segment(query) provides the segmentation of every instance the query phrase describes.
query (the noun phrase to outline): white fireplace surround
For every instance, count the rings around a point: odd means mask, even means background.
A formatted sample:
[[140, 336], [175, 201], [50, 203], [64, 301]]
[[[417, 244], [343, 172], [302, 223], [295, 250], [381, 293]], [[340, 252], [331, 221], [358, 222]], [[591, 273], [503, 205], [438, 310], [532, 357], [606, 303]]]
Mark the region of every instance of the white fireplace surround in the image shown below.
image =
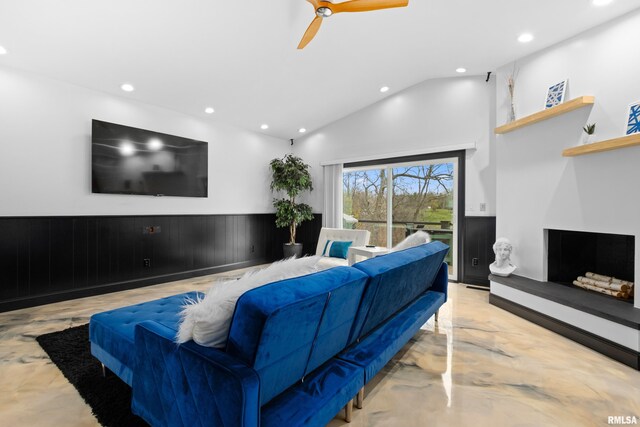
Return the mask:
[[[640, 146], [574, 157], [562, 157], [562, 150], [581, 144], [582, 128], [588, 123], [597, 123], [597, 141], [623, 136], [625, 111], [640, 91], [640, 82], [635, 75], [640, 67], [640, 57], [626, 54], [640, 36], [640, 14], [633, 14], [578, 35], [571, 39], [519, 60], [515, 66], [518, 70], [515, 88], [515, 107], [517, 119], [543, 110], [542, 99], [550, 83], [570, 78], [566, 100], [582, 96], [595, 96], [595, 104], [496, 136], [496, 237], [506, 237], [514, 244], [511, 261], [518, 266], [515, 275], [545, 283], [548, 277], [548, 229], [635, 236], [634, 281], [640, 280], [640, 199], [637, 195], [640, 178]], [[560, 321], [634, 351], [640, 353], [640, 330], [491, 280], [491, 294], [530, 310]], [[508, 88], [504, 83], [513, 71], [515, 64], [507, 64], [496, 71], [496, 126], [504, 125], [510, 106]], [[640, 309], [640, 292], [635, 292], [632, 311]], [[594, 57], [607, 59], [593, 63]]]
[[[598, 27], [518, 61], [515, 104], [517, 118], [543, 110], [542, 100], [549, 82], [560, 81], [569, 76], [567, 99], [588, 95], [596, 97], [594, 104], [496, 137], [496, 222], [497, 237], [508, 237], [514, 246], [512, 262], [519, 267], [515, 274], [540, 281], [547, 281], [545, 229], [573, 230], [636, 236], [634, 280], [640, 278], [640, 251], [638, 247], [640, 232], [640, 199], [637, 195], [640, 170], [637, 166], [640, 158], [640, 146], [574, 157], [562, 157], [562, 150], [581, 144], [582, 128], [588, 123], [597, 123], [597, 141], [623, 136], [625, 115], [629, 104], [640, 91], [640, 82], [635, 75], [640, 67], [640, 57], [627, 54], [640, 36], [640, 14], [632, 14], [612, 23]], [[505, 122], [510, 104], [507, 86], [502, 84], [513, 70], [514, 63], [497, 69], [496, 124], [501, 125]], [[635, 292], [634, 306], [640, 309], [640, 293]], [[608, 58], [595, 63], [588, 58]], [[621, 90], [620, 82], [625, 82]]]

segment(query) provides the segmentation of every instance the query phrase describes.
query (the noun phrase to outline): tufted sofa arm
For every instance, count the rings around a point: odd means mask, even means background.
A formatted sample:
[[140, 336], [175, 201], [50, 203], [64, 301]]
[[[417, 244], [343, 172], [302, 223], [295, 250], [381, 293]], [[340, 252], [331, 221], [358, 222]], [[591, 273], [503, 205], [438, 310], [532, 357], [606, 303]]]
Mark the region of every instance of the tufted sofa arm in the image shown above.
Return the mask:
[[137, 325], [135, 331], [135, 359], [136, 367], [133, 384], [132, 411], [155, 427], [204, 426], [241, 427], [258, 426], [260, 414], [259, 393], [259, 379], [255, 371], [222, 351], [216, 349], [200, 346], [191, 341], [179, 346], [173, 342], [176, 331], [154, 321], [146, 321]]

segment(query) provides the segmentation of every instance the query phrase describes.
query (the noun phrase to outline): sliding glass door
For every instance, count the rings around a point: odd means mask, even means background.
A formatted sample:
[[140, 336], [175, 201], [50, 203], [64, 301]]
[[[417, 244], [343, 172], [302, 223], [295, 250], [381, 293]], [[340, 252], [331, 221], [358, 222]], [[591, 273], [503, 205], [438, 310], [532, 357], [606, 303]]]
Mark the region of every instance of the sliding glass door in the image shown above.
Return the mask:
[[440, 159], [380, 165], [361, 168], [345, 168], [343, 172], [343, 228], [368, 229], [372, 234], [370, 243], [379, 246], [392, 247], [411, 234], [421, 230], [430, 234], [432, 240], [439, 240], [449, 245], [451, 249], [446, 260], [449, 265], [450, 278], [457, 281], [457, 241], [458, 229], [457, 222], [458, 200], [458, 158], [442, 158]]

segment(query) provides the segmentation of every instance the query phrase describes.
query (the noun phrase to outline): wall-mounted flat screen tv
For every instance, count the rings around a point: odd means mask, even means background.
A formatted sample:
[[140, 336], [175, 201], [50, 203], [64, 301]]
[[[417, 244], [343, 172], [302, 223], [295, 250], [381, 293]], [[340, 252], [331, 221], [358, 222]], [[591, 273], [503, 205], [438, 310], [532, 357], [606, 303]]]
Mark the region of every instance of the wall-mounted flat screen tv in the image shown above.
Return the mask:
[[99, 193], [164, 196], [208, 197], [208, 144], [204, 142], [97, 120], [92, 120], [92, 193]]

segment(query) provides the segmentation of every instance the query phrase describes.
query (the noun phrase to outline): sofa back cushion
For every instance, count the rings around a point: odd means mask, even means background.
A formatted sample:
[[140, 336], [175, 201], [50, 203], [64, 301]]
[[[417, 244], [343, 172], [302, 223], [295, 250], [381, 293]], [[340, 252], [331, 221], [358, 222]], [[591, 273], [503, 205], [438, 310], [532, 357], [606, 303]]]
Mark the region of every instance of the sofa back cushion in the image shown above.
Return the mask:
[[315, 255], [322, 256], [326, 245], [329, 240], [336, 241], [350, 241], [352, 242], [351, 246], [363, 246], [368, 245], [371, 233], [367, 230], [362, 230], [340, 229], [323, 227], [320, 232]]
[[377, 257], [354, 264], [354, 268], [358, 269], [367, 274], [370, 278], [366, 287], [349, 342], [351, 343], [366, 335], [398, 311], [430, 288], [438, 272], [449, 249], [447, 245], [440, 242], [432, 242], [427, 244]]
[[329, 270], [266, 285], [243, 294], [238, 300], [231, 324], [227, 345], [227, 352], [253, 368], [260, 376], [260, 401], [262, 405], [303, 378], [306, 374], [338, 353], [346, 347], [367, 279], [365, 274], [352, 268], [339, 267]]

